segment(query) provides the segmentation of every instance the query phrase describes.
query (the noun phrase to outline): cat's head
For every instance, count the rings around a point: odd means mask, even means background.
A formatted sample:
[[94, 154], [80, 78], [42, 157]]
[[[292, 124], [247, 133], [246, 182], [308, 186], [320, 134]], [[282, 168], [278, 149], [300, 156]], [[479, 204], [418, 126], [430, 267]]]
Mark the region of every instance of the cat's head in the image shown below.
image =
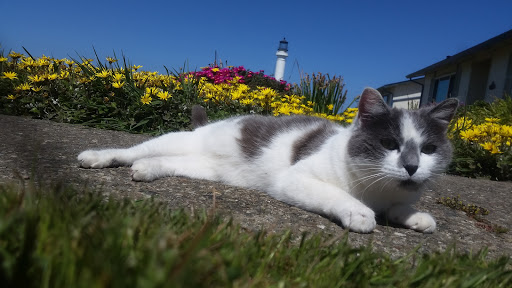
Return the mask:
[[415, 110], [407, 110], [388, 107], [377, 90], [366, 88], [362, 94], [359, 103], [359, 111], [353, 125], [353, 133], [349, 141], [348, 150], [351, 168], [360, 177], [368, 177], [368, 181], [394, 181], [402, 185], [421, 184], [431, 176], [442, 173], [450, 162], [452, 154], [452, 146], [446, 136], [448, 125], [458, 106], [458, 99], [448, 99], [436, 105]]

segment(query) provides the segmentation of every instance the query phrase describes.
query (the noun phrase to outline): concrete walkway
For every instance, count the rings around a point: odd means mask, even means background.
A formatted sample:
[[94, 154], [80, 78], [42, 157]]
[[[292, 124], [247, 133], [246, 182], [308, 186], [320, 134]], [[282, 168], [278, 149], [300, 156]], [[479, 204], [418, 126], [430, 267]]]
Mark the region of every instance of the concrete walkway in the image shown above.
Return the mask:
[[[244, 229], [255, 231], [263, 228], [270, 233], [289, 230], [298, 238], [304, 231], [310, 234], [321, 233], [327, 237], [342, 237], [348, 232], [328, 219], [282, 203], [258, 191], [237, 188], [217, 183], [176, 177], [157, 180], [151, 183], [139, 183], [131, 181], [129, 168], [125, 167], [99, 170], [79, 168], [75, 157], [83, 150], [93, 148], [125, 147], [145, 141], [149, 136], [88, 128], [78, 125], [71, 125], [20, 117], [0, 115], [0, 182], [15, 182], [21, 179], [54, 183], [59, 181], [73, 185], [81, 189], [85, 187], [99, 190], [105, 195], [138, 199], [153, 197], [168, 203], [170, 209], [184, 208], [192, 213], [213, 207], [215, 197], [215, 213], [232, 218]], [[462, 201], [488, 208], [491, 213], [484, 217], [492, 223], [512, 229], [512, 182], [497, 182], [481, 179], [473, 179], [451, 176], [445, 176], [433, 182], [417, 207], [422, 210], [430, 212], [436, 218], [438, 227], [434, 234], [426, 235], [398, 227], [391, 227], [382, 222], [372, 234], [348, 233], [349, 241], [354, 245], [372, 244], [376, 250], [384, 251], [395, 257], [402, 256], [419, 247], [419, 253], [430, 253], [434, 251], [442, 251], [454, 244], [459, 252], [477, 251], [484, 247], [489, 247], [489, 257], [507, 256], [512, 258], [512, 232], [497, 234], [486, 231], [478, 223], [461, 212], [436, 203], [435, 198], [460, 195]]]

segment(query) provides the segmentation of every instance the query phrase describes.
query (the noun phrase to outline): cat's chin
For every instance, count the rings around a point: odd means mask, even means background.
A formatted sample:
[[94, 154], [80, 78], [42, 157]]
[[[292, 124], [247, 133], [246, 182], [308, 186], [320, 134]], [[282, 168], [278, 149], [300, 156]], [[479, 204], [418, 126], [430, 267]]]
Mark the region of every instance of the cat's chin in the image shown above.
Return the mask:
[[399, 183], [400, 186], [409, 189], [413, 189], [419, 187], [424, 183], [422, 182], [415, 181], [411, 179], [406, 179], [408, 180], [400, 180]]

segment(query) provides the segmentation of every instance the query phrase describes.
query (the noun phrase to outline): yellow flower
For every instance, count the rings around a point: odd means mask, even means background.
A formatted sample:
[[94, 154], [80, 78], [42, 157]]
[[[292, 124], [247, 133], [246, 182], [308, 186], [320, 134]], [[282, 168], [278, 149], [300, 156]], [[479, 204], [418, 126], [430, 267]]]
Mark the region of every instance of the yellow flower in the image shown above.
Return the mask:
[[119, 73], [115, 73], [112, 80], [115, 82], [118, 82], [124, 79], [125, 78], [124, 74]]
[[144, 92], [150, 96], [153, 95], [156, 95], [158, 91], [156, 87], [146, 87], [145, 91], [147, 92]]
[[13, 59], [17, 59], [22, 57], [23, 55], [24, 54], [17, 53], [13, 51], [7, 56], [9, 56]]
[[252, 105], [254, 104], [253, 99], [244, 99], [240, 101], [241, 104], [246, 105]]
[[40, 76], [41, 75], [36, 75], [32, 76], [28, 76], [29, 81], [33, 82], [34, 83], [42, 82], [46, 79], [45, 78]]
[[60, 79], [65, 79], [69, 77], [69, 72], [67, 71], [61, 71], [60, 75]]
[[117, 62], [118, 60], [114, 58], [110, 57], [106, 57], [106, 60], [111, 64]]
[[501, 129], [500, 134], [501, 135], [505, 137], [512, 137], [512, 126], [505, 125], [501, 125]]
[[157, 93], [157, 95], [161, 100], [165, 100], [169, 99], [172, 95], [170, 95], [168, 91], [161, 91]]
[[106, 70], [102, 70], [102, 71], [95, 74], [95, 76], [99, 77], [100, 78], [105, 78], [109, 76], [109, 72]]
[[123, 87], [125, 83], [120, 81], [116, 81], [118, 82], [113, 82], [112, 85], [114, 88], [119, 88]]
[[17, 73], [15, 72], [3, 72], [4, 76], [1, 77], [3, 78], [7, 78], [11, 80], [17, 79]]
[[345, 119], [345, 122], [348, 123], [352, 123], [353, 121], [353, 119]]
[[283, 106], [279, 107], [278, 112], [280, 114], [290, 115], [291, 111], [290, 107], [288, 106], [290, 105], [281, 105]]
[[334, 109], [334, 105], [333, 104], [329, 104], [328, 106], [327, 104], [327, 108], [330, 112], [331, 111]]
[[0, 62], [4, 62], [8, 60], [8, 58], [2, 57], [0, 57]]
[[83, 58], [82, 61], [83, 61], [82, 64], [84, 65], [88, 65], [95, 60], [93, 59], [87, 59]]
[[499, 147], [498, 147], [495, 145], [494, 145], [491, 150], [491, 152], [490, 150], [491, 154], [499, 154], [504, 153], [499, 150]]
[[27, 66], [35, 66], [36, 63], [35, 62], [32, 58], [29, 57], [25, 58], [24, 58], [20, 61]]
[[136, 71], [141, 68], [144, 66], [139, 65], [135, 66], [137, 65], [133, 65], [132, 68], [135, 72]]
[[31, 88], [31, 87], [28, 83], [24, 83], [22, 84], [21, 84], [16, 87], [15, 86], [15, 90], [19, 91], [23, 91], [30, 90]]
[[47, 77], [47, 79], [51, 81], [56, 79], [58, 78], [58, 74], [54, 73], [53, 74], [49, 74]]
[[15, 96], [11, 94], [5, 97], [10, 100], [14, 100], [18, 97], [16, 96]]
[[482, 146], [485, 150], [490, 151], [493, 149], [494, 145], [493, 143], [489, 142], [485, 142], [478, 145]]
[[41, 91], [42, 89], [43, 88], [39, 86], [37, 87], [32, 87], [32, 91], [37, 92]]
[[305, 114], [304, 110], [303, 110], [299, 108], [293, 108], [291, 111], [292, 114]]
[[84, 78], [80, 78], [79, 81], [79, 83], [84, 84], [90, 82], [92, 79], [85, 77]]
[[240, 89], [236, 89], [238, 90], [233, 91], [231, 95], [231, 99], [236, 100], [240, 99], [242, 97], [243, 91]]
[[472, 141], [476, 141], [481, 134], [480, 130], [476, 129], [470, 129], [466, 130], [460, 131], [460, 138], [463, 140]]
[[141, 101], [144, 105], [149, 104], [151, 103], [152, 99], [150, 95], [149, 94], [145, 94], [141, 97]]
[[496, 123], [500, 121], [500, 119], [498, 118], [485, 118], [485, 121], [491, 123]]
[[40, 58], [36, 60], [35, 65], [38, 66], [43, 67], [41, 66], [46, 66], [50, 65], [50, 62], [45, 58]]

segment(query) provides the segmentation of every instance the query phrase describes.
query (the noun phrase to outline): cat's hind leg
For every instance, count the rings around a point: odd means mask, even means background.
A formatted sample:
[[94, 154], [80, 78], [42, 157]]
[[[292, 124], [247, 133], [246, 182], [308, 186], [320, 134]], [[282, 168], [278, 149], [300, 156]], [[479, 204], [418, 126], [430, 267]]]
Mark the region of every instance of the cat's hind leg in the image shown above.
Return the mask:
[[191, 178], [210, 180], [217, 181], [217, 174], [207, 157], [192, 155], [188, 155], [186, 156], [167, 156], [147, 158], [136, 160], [131, 167], [132, 171], [132, 179], [135, 181], [143, 181], [148, 182], [160, 178], [171, 176], [183, 176]]
[[201, 148], [202, 139], [200, 133], [194, 132], [178, 132], [166, 134], [129, 148], [123, 149], [86, 150], [81, 153], [77, 157], [81, 167], [86, 168], [100, 168], [122, 166], [131, 166], [136, 160], [141, 159], [155, 157], [177, 155], [187, 155], [197, 153]]
[[109, 167], [126, 166], [131, 164], [130, 154], [127, 150], [129, 149], [106, 149], [102, 150], [87, 150], [80, 153], [77, 158], [80, 163], [80, 166], [84, 168], [102, 168]]

